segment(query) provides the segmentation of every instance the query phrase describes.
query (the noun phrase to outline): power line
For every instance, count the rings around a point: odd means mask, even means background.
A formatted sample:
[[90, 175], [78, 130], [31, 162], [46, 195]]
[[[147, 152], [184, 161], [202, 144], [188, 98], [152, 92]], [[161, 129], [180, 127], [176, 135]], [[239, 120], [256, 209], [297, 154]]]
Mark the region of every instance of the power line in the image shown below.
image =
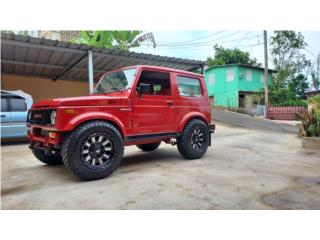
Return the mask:
[[238, 47], [244, 48], [249, 47], [253, 47], [265, 44], [263, 43], [258, 43], [258, 44], [244, 45]]
[[[234, 35], [239, 33], [241, 31], [237, 31], [237, 32], [223, 36], [212, 40], [203, 42], [191, 43], [182, 44], [176, 45], [171, 45], [174, 46], [185, 46], [200, 45], [210, 43], [212, 44], [212, 42], [220, 40]], [[170, 44], [167, 44], [167, 46], [170, 46]], [[165, 46], [165, 44], [162, 45]]]
[[159, 46], [168, 46], [166, 47], [173, 46], [187, 46], [200, 45], [208, 43], [212, 43], [211, 44], [216, 41], [232, 36], [239, 33], [241, 31], [236, 31], [238, 32], [233, 33], [220, 37], [219, 38], [208, 41], [202, 42], [193, 43], [177, 44], [164, 44], [160, 45], [159, 43]]
[[[243, 39], [240, 39], [238, 43], [237, 43], [235, 47], [236, 47], [241, 43]], [[247, 37], [249, 35], [250, 31], [248, 31], [245, 35], [244, 37]]]
[[[182, 48], [189, 47], [188, 50], [191, 47], [211, 46], [213, 45], [211, 44], [222, 44], [226, 43], [233, 42], [241, 40], [245, 40], [245, 39], [249, 40], [260, 37], [262, 35], [255, 35], [255, 36], [240, 38], [224, 41], [219, 42], [215, 42], [211, 41], [203, 43], [186, 44], [180, 45], [162, 45], [158, 44], [157, 47], [168, 48], [168, 49], [177, 48], [177, 47]], [[145, 44], [141, 44], [142, 46], [146, 46]]]
[[[222, 31], [212, 34], [208, 35], [198, 38], [192, 40], [177, 42], [171, 42], [163, 41], [163, 43], [172, 44], [180, 44], [187, 43], [203, 39], [211, 37], [219, 34], [224, 32], [226, 31]], [[161, 41], [158, 42], [161, 43]]]

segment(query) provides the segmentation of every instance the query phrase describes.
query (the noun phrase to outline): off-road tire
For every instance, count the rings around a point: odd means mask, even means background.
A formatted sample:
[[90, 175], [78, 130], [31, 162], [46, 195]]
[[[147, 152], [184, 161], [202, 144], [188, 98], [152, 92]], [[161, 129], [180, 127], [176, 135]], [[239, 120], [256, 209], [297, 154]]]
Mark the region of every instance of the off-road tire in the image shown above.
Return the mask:
[[159, 147], [161, 143], [162, 142], [156, 142], [158, 143], [154, 143], [144, 144], [136, 145], [137, 147], [143, 151], [148, 152], [153, 151]]
[[[124, 151], [124, 143], [123, 138], [121, 134], [117, 128], [113, 124], [103, 121], [92, 121], [79, 126], [66, 137], [62, 146], [62, 159], [65, 166], [68, 169], [75, 175], [84, 181], [94, 180], [106, 177], [113, 173], [116, 169], [120, 163], [122, 159]], [[102, 134], [108, 137], [114, 148], [112, 158], [106, 162], [107, 164], [96, 168], [93, 166], [88, 166], [82, 159], [82, 152], [83, 146], [87, 140], [86, 139], [95, 134]]]
[[44, 150], [42, 149], [33, 149], [32, 152], [35, 157], [40, 161], [48, 165], [58, 165], [63, 163], [62, 160], [61, 156], [47, 155], [46, 155]]
[[[209, 144], [209, 138], [210, 136], [208, 127], [206, 123], [201, 120], [197, 119], [194, 119], [187, 123], [182, 133], [177, 139], [177, 147], [179, 152], [184, 158], [189, 159], [198, 159], [202, 157], [206, 152]], [[203, 145], [201, 149], [195, 150], [193, 148], [192, 139], [191, 141], [194, 131], [198, 129], [200, 129], [203, 134]]]

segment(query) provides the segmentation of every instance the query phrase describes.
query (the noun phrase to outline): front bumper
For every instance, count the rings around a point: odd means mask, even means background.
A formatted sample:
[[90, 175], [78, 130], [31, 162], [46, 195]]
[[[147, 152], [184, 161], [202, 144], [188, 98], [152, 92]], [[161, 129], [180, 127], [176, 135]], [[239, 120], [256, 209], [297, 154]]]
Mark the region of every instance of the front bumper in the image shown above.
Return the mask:
[[31, 127], [28, 132], [27, 135], [30, 143], [29, 148], [31, 149], [35, 149], [39, 148], [45, 150], [48, 154], [53, 152], [57, 152], [61, 149], [62, 135], [57, 132], [53, 132], [52, 130], [51, 134], [43, 135], [41, 130], [43, 129], [39, 128], [35, 128]]

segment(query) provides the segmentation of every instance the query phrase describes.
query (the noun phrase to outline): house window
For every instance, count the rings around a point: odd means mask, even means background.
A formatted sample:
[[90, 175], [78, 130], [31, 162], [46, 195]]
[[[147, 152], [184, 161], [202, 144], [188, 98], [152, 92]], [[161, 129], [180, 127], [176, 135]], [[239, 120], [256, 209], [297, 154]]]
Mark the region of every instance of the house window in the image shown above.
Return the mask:
[[234, 81], [234, 69], [227, 69], [227, 72], [226, 81]]
[[209, 85], [215, 85], [215, 77], [214, 73], [213, 73], [209, 75]]
[[252, 81], [252, 70], [251, 69], [247, 69], [246, 72], [246, 80], [248, 81]]

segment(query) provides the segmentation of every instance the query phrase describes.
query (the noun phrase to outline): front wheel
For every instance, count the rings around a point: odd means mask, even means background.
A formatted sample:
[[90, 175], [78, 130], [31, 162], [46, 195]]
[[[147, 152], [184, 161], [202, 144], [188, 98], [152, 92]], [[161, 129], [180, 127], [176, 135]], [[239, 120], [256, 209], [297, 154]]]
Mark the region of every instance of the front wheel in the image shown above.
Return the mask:
[[207, 124], [200, 120], [196, 119], [195, 120], [191, 120], [185, 127], [181, 135], [181, 136], [178, 137], [177, 142], [177, 146], [179, 151], [181, 155], [187, 159], [198, 159], [202, 157], [206, 152], [209, 144], [209, 136], [210, 138], [209, 130]]
[[124, 150], [123, 138], [118, 129], [113, 125], [107, 122], [99, 121], [93, 121], [80, 126], [71, 133], [65, 140], [62, 147], [62, 155], [64, 164], [72, 173], [80, 178], [80, 179], [85, 181], [98, 179], [106, 177], [114, 172], [122, 159]]
[[162, 142], [158, 142], [156, 143], [142, 144], [136, 146], [143, 151], [150, 152], [148, 151], [153, 151], [158, 148], [161, 143]]

